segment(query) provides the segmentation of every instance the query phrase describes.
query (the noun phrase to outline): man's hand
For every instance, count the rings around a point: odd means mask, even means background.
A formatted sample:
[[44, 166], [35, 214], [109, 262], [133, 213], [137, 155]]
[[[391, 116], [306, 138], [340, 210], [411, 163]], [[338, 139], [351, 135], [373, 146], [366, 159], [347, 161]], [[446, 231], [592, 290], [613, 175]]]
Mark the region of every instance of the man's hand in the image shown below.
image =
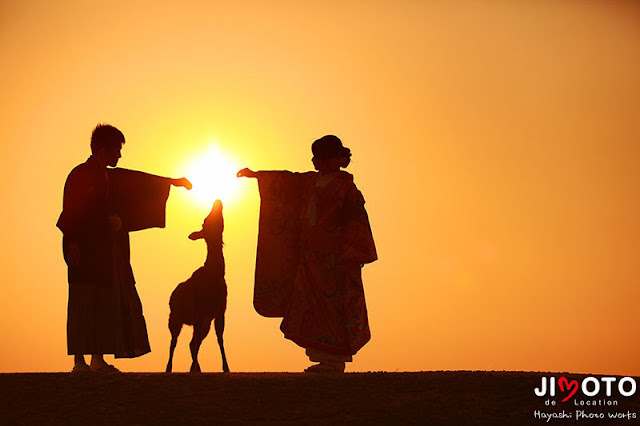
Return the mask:
[[237, 177], [248, 177], [255, 178], [257, 177], [257, 173], [253, 171], [248, 168], [245, 168], [237, 172]]
[[177, 187], [183, 187], [187, 189], [187, 190], [191, 190], [193, 185], [192, 185], [190, 181], [184, 177], [177, 179], [171, 179], [171, 184]]

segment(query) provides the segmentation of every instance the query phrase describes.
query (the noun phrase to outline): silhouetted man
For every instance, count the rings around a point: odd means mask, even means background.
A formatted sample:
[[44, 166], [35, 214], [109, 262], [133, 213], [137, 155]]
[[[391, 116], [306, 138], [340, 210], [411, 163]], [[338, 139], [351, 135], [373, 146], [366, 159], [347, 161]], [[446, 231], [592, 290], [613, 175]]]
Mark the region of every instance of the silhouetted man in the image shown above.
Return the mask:
[[[172, 179], [130, 170], [114, 168], [118, 162], [125, 139], [123, 133], [113, 126], [100, 124], [93, 130], [91, 141], [92, 154], [86, 162], [75, 167], [67, 178], [64, 189], [63, 210], [56, 225], [63, 231], [63, 254], [68, 267], [69, 294], [67, 330], [68, 354], [75, 356], [73, 372], [118, 372], [116, 368], [104, 361], [103, 354], [114, 354], [116, 358], [140, 356], [150, 351], [145, 322], [130, 263], [129, 239], [128, 232], [148, 228], [165, 226], [165, 207], [171, 185], [191, 188], [191, 183], [186, 178]], [[90, 366], [85, 363], [84, 354], [92, 354]]]

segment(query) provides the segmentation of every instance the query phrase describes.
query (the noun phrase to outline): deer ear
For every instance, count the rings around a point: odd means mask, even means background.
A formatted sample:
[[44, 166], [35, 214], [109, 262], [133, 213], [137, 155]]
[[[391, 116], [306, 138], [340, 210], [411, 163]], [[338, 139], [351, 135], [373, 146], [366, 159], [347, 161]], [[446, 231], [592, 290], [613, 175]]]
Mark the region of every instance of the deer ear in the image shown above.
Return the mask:
[[200, 231], [194, 232], [190, 234], [188, 238], [192, 240], [196, 240], [199, 239], [204, 238], [203, 232], [202, 230]]

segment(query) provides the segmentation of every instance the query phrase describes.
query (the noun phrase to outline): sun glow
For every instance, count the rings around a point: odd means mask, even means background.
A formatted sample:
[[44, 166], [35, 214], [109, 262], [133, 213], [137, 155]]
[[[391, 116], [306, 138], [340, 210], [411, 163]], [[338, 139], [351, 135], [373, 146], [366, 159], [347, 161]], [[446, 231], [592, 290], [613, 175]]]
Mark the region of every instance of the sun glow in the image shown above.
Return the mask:
[[217, 198], [226, 204], [233, 200], [238, 195], [239, 189], [239, 183], [236, 174], [239, 169], [238, 165], [234, 162], [230, 156], [222, 152], [215, 143], [212, 143], [186, 166], [187, 173], [186, 177], [190, 180], [193, 185], [190, 195], [197, 203], [203, 206], [210, 207]]

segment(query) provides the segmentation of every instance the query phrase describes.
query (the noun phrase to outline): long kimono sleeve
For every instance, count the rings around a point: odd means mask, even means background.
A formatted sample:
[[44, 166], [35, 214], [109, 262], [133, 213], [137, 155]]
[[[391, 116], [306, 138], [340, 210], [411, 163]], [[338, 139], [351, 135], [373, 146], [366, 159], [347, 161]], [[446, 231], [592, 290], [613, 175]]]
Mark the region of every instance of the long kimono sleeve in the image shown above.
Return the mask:
[[109, 170], [109, 188], [111, 209], [121, 218], [124, 230], [130, 232], [155, 227], [164, 228], [166, 221], [166, 204], [171, 186], [170, 179], [133, 170], [116, 168]]
[[352, 263], [363, 265], [377, 260], [377, 253], [372, 233], [368, 216], [364, 206], [365, 202], [364, 198], [361, 193], [354, 184], [351, 184], [345, 199], [345, 223], [342, 261]]
[[286, 171], [261, 171], [257, 177], [261, 200], [254, 291], [254, 307], [259, 314], [266, 317], [282, 317], [286, 309], [300, 259], [300, 227], [298, 219], [303, 202], [304, 189], [311, 175], [307, 173], [294, 173]]

